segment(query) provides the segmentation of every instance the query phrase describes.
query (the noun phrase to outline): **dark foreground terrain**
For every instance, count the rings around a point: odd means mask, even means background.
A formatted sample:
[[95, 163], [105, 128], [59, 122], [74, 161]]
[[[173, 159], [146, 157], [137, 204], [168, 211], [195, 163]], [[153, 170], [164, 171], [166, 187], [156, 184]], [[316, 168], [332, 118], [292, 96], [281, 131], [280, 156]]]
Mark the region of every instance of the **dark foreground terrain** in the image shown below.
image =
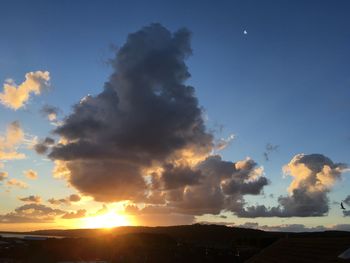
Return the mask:
[[[312, 233], [289, 233], [271, 232], [214, 225], [193, 225], [189, 226], [159, 227], [121, 227], [109, 230], [52, 230], [24, 233], [25, 237], [21, 239], [0, 237], [0, 263], [9, 262], [43, 262], [47, 263], [54, 262], [245, 262], [249, 260], [249, 262], [349, 262], [337, 259], [337, 255], [346, 248], [350, 248], [350, 232], [332, 231]], [[34, 238], [39, 235], [59, 236], [63, 238]], [[312, 255], [321, 250], [322, 254], [318, 253], [316, 257]]]

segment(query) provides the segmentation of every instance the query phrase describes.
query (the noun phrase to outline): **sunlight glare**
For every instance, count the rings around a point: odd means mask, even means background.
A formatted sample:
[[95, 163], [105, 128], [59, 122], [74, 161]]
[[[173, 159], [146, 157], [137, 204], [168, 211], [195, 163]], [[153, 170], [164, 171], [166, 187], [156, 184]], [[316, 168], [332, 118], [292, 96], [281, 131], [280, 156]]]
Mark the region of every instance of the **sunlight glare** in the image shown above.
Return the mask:
[[131, 225], [131, 221], [124, 215], [118, 214], [115, 212], [111, 211], [105, 214], [91, 217], [84, 218], [83, 223], [84, 227], [87, 228], [111, 228], [119, 226], [126, 226]]

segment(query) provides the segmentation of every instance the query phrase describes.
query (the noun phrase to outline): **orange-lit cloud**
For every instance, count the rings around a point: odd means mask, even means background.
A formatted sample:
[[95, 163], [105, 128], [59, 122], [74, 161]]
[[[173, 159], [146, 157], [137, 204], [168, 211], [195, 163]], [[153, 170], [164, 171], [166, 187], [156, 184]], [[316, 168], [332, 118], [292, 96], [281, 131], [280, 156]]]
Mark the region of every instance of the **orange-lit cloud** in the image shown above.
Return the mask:
[[347, 166], [342, 163], [335, 163], [327, 157], [321, 154], [297, 154], [288, 164], [283, 167], [284, 173], [293, 177], [293, 180], [288, 188], [289, 196], [279, 196], [278, 201], [279, 205], [274, 207], [267, 207], [264, 205], [260, 205], [247, 207], [239, 211], [238, 215], [242, 217], [290, 217], [297, 216], [302, 217], [323, 216], [327, 215], [329, 208], [329, 201], [328, 194], [337, 180], [340, 180], [342, 173], [347, 172]]
[[34, 195], [29, 195], [31, 196], [23, 197], [22, 197], [17, 198], [21, 201], [31, 203], [40, 203], [42, 199], [41, 198], [40, 196]]
[[70, 176], [70, 170], [68, 169], [65, 161], [57, 160], [55, 160], [54, 163], [55, 165], [52, 172], [53, 173], [53, 177], [59, 179], [68, 179]]
[[54, 209], [49, 207], [42, 204], [32, 203], [30, 204], [26, 204], [17, 208], [12, 212], [4, 214], [0, 214], [0, 223], [7, 223], [5, 224], [14, 223], [35, 223], [52, 222], [60, 215], [64, 214], [66, 212], [59, 209]]
[[82, 199], [81, 198], [80, 196], [76, 194], [73, 194], [65, 198], [62, 198], [58, 199], [52, 198], [48, 199], [48, 202], [53, 205], [71, 205], [72, 202], [78, 202]]
[[33, 93], [38, 96], [41, 92], [49, 87], [50, 76], [48, 71], [37, 71], [35, 72], [30, 72], [25, 75], [25, 81], [19, 85], [16, 85], [13, 80], [7, 80], [4, 84], [2, 93], [0, 93], [0, 103], [9, 108], [16, 110], [24, 106], [29, 99], [32, 92]]
[[0, 182], [3, 181], [8, 178], [8, 173], [6, 172], [0, 172]]
[[73, 219], [85, 217], [86, 213], [86, 210], [84, 209], [80, 209], [74, 212], [69, 212], [65, 213], [62, 217], [64, 219]]
[[312, 162], [304, 162], [300, 161], [306, 156], [303, 154], [298, 154], [285, 166], [283, 168], [284, 173], [293, 177], [293, 180], [290, 185], [288, 189], [289, 193], [291, 193], [296, 189], [302, 188], [303, 187], [308, 189], [306, 190], [312, 192], [321, 191], [326, 191], [330, 189], [338, 179], [340, 179], [341, 174], [345, 169], [345, 165], [338, 165], [328, 161], [315, 160], [311, 163]]
[[28, 185], [24, 182], [20, 180], [15, 179], [11, 179], [7, 181], [6, 184], [7, 186], [12, 187], [17, 187], [23, 189], [29, 188], [28, 187]]
[[19, 122], [12, 122], [9, 126], [8, 124], [7, 130], [4, 136], [0, 136], [0, 161], [3, 160], [21, 159], [25, 157], [26, 156], [22, 153], [17, 152], [17, 147], [23, 142], [24, 138], [24, 133], [21, 128]]
[[35, 171], [31, 169], [30, 170], [24, 171], [24, 173], [25, 177], [29, 179], [34, 180], [38, 179], [38, 173]]

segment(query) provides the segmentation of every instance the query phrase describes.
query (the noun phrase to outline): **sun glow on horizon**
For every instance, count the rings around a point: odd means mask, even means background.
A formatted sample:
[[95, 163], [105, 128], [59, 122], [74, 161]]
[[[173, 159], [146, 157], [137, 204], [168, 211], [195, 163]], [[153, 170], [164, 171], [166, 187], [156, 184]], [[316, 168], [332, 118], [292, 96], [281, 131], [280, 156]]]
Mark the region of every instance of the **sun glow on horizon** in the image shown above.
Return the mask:
[[110, 212], [100, 215], [89, 217], [84, 218], [82, 224], [83, 228], [111, 228], [121, 226], [126, 226], [133, 225], [133, 224], [132, 220], [126, 215], [116, 213], [118, 212], [111, 211]]

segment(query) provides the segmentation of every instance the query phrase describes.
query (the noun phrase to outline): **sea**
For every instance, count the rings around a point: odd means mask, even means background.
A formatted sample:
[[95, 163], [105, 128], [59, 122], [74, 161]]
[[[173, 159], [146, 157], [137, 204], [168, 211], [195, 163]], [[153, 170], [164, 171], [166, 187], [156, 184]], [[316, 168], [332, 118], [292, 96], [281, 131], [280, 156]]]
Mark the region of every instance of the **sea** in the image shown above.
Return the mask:
[[27, 234], [8, 233], [6, 233], [0, 232], [0, 237], [9, 238], [14, 238], [25, 239], [29, 237], [46, 238], [55, 238], [60, 239], [65, 237], [60, 236], [56, 236], [42, 235], [35, 235], [27, 233]]

